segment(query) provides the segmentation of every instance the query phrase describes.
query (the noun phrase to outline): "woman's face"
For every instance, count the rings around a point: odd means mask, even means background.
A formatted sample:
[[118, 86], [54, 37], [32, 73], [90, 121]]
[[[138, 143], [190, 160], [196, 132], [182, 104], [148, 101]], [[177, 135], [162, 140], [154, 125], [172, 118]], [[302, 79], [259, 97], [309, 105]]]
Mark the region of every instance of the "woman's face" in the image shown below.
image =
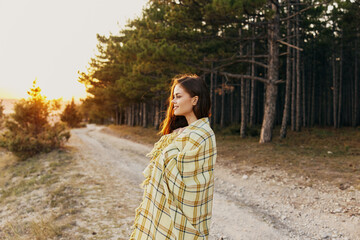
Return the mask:
[[198, 98], [197, 96], [191, 97], [189, 93], [179, 84], [177, 84], [174, 89], [174, 97], [172, 101], [174, 109], [174, 115], [179, 116], [186, 116], [192, 113], [193, 111], [193, 106], [197, 104], [196, 103]]

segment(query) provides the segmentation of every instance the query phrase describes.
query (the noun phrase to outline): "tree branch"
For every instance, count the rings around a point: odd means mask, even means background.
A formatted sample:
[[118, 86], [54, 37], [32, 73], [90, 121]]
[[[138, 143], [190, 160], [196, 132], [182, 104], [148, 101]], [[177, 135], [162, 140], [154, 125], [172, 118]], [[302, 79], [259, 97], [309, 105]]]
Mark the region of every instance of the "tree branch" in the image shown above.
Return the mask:
[[234, 74], [226, 72], [219, 72], [219, 74], [230, 77], [240, 79], [238, 78], [242, 79], [246, 79], [255, 80], [265, 83], [269, 83], [270, 82], [266, 79], [261, 77], [246, 75], [240, 74]]
[[240, 56], [233, 56], [229, 58], [222, 59], [218, 59], [212, 58], [213, 59], [204, 58], [203, 62], [223, 62], [237, 59], [252, 58], [252, 57], [257, 58], [266, 58], [269, 56], [267, 55], [253, 55], [255, 56], [247, 55], [244, 55]]
[[302, 9], [299, 11], [295, 13], [294, 14], [284, 18], [280, 19], [280, 21], [286, 21], [300, 14], [305, 11], [309, 10], [311, 8], [315, 7], [316, 5], [312, 6], [309, 6], [303, 9]]
[[284, 52], [280, 54], [279, 55], [279, 56], [283, 56], [289, 54], [289, 52]]
[[[255, 76], [239, 74], [234, 74], [226, 72], [220, 72], [209, 69], [201, 68], [198, 69], [208, 73], [217, 73], [221, 75], [224, 75], [227, 80], [228, 81], [229, 81], [228, 78], [229, 77], [240, 79], [245, 79], [256, 80], [261, 82], [265, 84], [269, 84], [270, 83], [269, 80], [264, 78]], [[273, 82], [277, 85], [278, 84], [286, 83], [285, 82], [284, 80], [277, 80]], [[235, 85], [237, 84], [233, 84], [231, 85]]]
[[281, 40], [278, 40], [276, 41], [280, 43], [288, 46], [294, 48], [298, 50], [303, 51], [303, 49], [291, 44], [285, 42]]
[[225, 67], [232, 65], [236, 63], [242, 63], [240, 62], [247, 63], [253, 63], [257, 65], [261, 66], [265, 68], [268, 68], [268, 65], [265, 64], [260, 62], [249, 60], [243, 59], [239, 59], [232, 62], [228, 63], [227, 63], [217, 67], [213, 68], [213, 70], [218, 70]]
[[280, 21], [286, 21], [310, 9], [318, 6], [323, 4], [327, 4], [331, 1], [327, 1], [324, 3], [319, 2], [318, 4], [312, 5], [300, 10], [300, 11], [297, 12], [292, 15], [289, 16], [284, 18], [281, 18]]

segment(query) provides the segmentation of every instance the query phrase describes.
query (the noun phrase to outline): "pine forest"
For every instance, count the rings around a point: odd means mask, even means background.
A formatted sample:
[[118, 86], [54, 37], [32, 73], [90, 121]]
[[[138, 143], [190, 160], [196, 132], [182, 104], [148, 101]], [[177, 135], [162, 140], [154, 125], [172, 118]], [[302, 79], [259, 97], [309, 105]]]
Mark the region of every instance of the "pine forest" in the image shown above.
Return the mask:
[[360, 2], [353, 0], [337, 0], [333, 1], [313, 0], [157, 0], [147, 2], [141, 17], [129, 20], [127, 25], [117, 33], [108, 36], [98, 35], [98, 54], [90, 60], [87, 72], [79, 72], [79, 81], [85, 85], [90, 96], [83, 100], [82, 108], [91, 122], [119, 124], [158, 128], [164, 118], [172, 78], [181, 73], [195, 73], [206, 80], [212, 101], [211, 125], [218, 130], [229, 126], [237, 126], [240, 136], [245, 138], [251, 128], [259, 128], [259, 143], [271, 142], [275, 125], [280, 132], [280, 138], [285, 138], [288, 130], [295, 131], [316, 126], [337, 128], [346, 127], [356, 127], [360, 125], [359, 89], [360, 9]]

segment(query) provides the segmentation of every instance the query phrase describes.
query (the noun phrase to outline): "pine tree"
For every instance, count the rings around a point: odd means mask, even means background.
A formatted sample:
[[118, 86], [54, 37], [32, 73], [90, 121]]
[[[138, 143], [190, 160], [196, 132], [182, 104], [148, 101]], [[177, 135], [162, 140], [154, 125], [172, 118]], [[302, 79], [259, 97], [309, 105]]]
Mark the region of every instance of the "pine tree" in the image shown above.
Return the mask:
[[4, 116], [4, 111], [3, 100], [0, 100], [0, 123], [3, 118]]
[[72, 101], [68, 104], [67, 104], [60, 117], [61, 117], [61, 121], [66, 122], [68, 126], [72, 128], [79, 127], [82, 120], [82, 117], [74, 101], [74, 98], [72, 98]]
[[1, 137], [0, 145], [5, 147], [19, 157], [24, 160], [32, 156], [42, 152], [49, 152], [54, 149], [59, 148], [69, 139], [70, 133], [65, 130], [65, 125], [58, 122], [52, 125], [48, 120], [50, 109], [50, 101], [46, 100], [45, 96], [41, 95], [41, 89], [36, 84], [36, 79], [33, 83], [33, 87], [28, 91], [29, 99], [23, 99], [16, 103], [14, 107], [14, 112], [6, 122], [5, 125], [7, 130]]

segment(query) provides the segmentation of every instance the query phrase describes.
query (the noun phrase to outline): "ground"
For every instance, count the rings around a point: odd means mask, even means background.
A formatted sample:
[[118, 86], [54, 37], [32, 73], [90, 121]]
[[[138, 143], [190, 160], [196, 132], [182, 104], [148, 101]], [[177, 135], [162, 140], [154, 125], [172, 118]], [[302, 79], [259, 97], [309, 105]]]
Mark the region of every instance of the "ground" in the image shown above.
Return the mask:
[[[142, 171], [150, 160], [145, 156], [151, 149], [153, 145], [138, 143], [110, 134], [111, 130], [102, 126], [89, 125], [85, 128], [72, 130], [72, 136], [65, 150], [40, 157], [41, 166], [33, 170], [11, 175], [7, 184], [2, 184], [0, 199], [0, 239], [129, 239], [136, 209], [141, 200], [143, 190], [138, 186], [143, 180]], [[215, 191], [210, 239], [349, 239], [360, 239], [360, 191], [351, 185], [340, 188], [336, 185], [329, 184], [274, 167], [242, 164], [224, 157], [218, 157], [215, 172]], [[16, 176], [21, 176], [27, 187], [20, 188]], [[2, 153], [1, 158], [11, 159], [8, 153]], [[32, 191], [18, 190], [26, 188], [33, 189]], [[25, 170], [31, 165], [24, 165]]]

